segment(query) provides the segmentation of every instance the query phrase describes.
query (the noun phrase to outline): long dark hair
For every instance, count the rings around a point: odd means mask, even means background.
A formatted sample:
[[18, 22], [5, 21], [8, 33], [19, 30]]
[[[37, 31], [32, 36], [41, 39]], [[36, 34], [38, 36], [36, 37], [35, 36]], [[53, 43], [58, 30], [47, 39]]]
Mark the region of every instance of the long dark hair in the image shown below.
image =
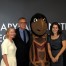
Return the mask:
[[53, 22], [50, 27], [50, 35], [54, 35], [52, 31], [53, 26], [56, 25], [57, 25], [59, 30], [58, 31], [57, 35], [60, 35], [62, 32], [61, 26], [56, 22]]

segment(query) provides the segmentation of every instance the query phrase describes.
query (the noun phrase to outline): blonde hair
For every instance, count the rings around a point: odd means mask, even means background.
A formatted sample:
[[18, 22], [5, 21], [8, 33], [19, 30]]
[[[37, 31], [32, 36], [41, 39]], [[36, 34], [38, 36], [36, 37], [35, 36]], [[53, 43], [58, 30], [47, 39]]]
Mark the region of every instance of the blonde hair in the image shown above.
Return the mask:
[[12, 29], [16, 30], [15, 29], [14, 27], [10, 27], [8, 28], [7, 29], [7, 30], [5, 34], [5, 38], [8, 38], [8, 34], [7, 33]]

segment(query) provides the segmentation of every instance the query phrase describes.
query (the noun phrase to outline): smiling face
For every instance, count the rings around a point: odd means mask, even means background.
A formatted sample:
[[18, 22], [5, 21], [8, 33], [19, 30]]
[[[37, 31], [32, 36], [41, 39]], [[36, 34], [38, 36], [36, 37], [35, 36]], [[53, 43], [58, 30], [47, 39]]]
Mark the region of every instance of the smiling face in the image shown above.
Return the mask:
[[13, 39], [15, 36], [16, 35], [15, 30], [14, 28], [8, 28], [6, 33], [6, 37], [11, 38], [9, 39]]
[[53, 25], [52, 30], [53, 33], [56, 34], [57, 34], [59, 29], [57, 25]]
[[[47, 25], [46, 18], [44, 17], [38, 18], [34, 17], [31, 23], [31, 30], [35, 35], [40, 36], [44, 35], [44, 33], [45, 33], [47, 29]], [[38, 17], [39, 17], [39, 16], [38, 15]]]

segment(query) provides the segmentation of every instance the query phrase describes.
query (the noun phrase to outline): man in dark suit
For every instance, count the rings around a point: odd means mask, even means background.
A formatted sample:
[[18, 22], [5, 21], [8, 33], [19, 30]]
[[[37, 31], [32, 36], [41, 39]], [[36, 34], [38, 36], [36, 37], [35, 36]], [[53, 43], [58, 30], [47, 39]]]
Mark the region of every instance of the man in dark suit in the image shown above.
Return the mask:
[[19, 28], [16, 29], [16, 35], [14, 39], [15, 44], [17, 48], [16, 55], [17, 62], [17, 66], [29, 66], [29, 56], [30, 42], [30, 34], [28, 30], [26, 28], [27, 23], [26, 18], [22, 17], [20, 19], [19, 17], [18, 24]]

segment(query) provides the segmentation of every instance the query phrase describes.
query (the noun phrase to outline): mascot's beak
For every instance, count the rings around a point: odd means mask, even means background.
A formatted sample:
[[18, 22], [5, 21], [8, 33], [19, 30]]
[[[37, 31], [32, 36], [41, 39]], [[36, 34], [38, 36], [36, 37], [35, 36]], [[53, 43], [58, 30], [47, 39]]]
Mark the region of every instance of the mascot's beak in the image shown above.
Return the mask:
[[39, 22], [41, 30], [44, 28], [44, 21], [40, 19]]
[[41, 22], [42, 28], [43, 28], [44, 24], [43, 26], [44, 22]]
[[39, 31], [39, 32], [43, 31], [44, 26], [44, 22], [41, 20], [38, 21], [38, 26], [37, 31]]

